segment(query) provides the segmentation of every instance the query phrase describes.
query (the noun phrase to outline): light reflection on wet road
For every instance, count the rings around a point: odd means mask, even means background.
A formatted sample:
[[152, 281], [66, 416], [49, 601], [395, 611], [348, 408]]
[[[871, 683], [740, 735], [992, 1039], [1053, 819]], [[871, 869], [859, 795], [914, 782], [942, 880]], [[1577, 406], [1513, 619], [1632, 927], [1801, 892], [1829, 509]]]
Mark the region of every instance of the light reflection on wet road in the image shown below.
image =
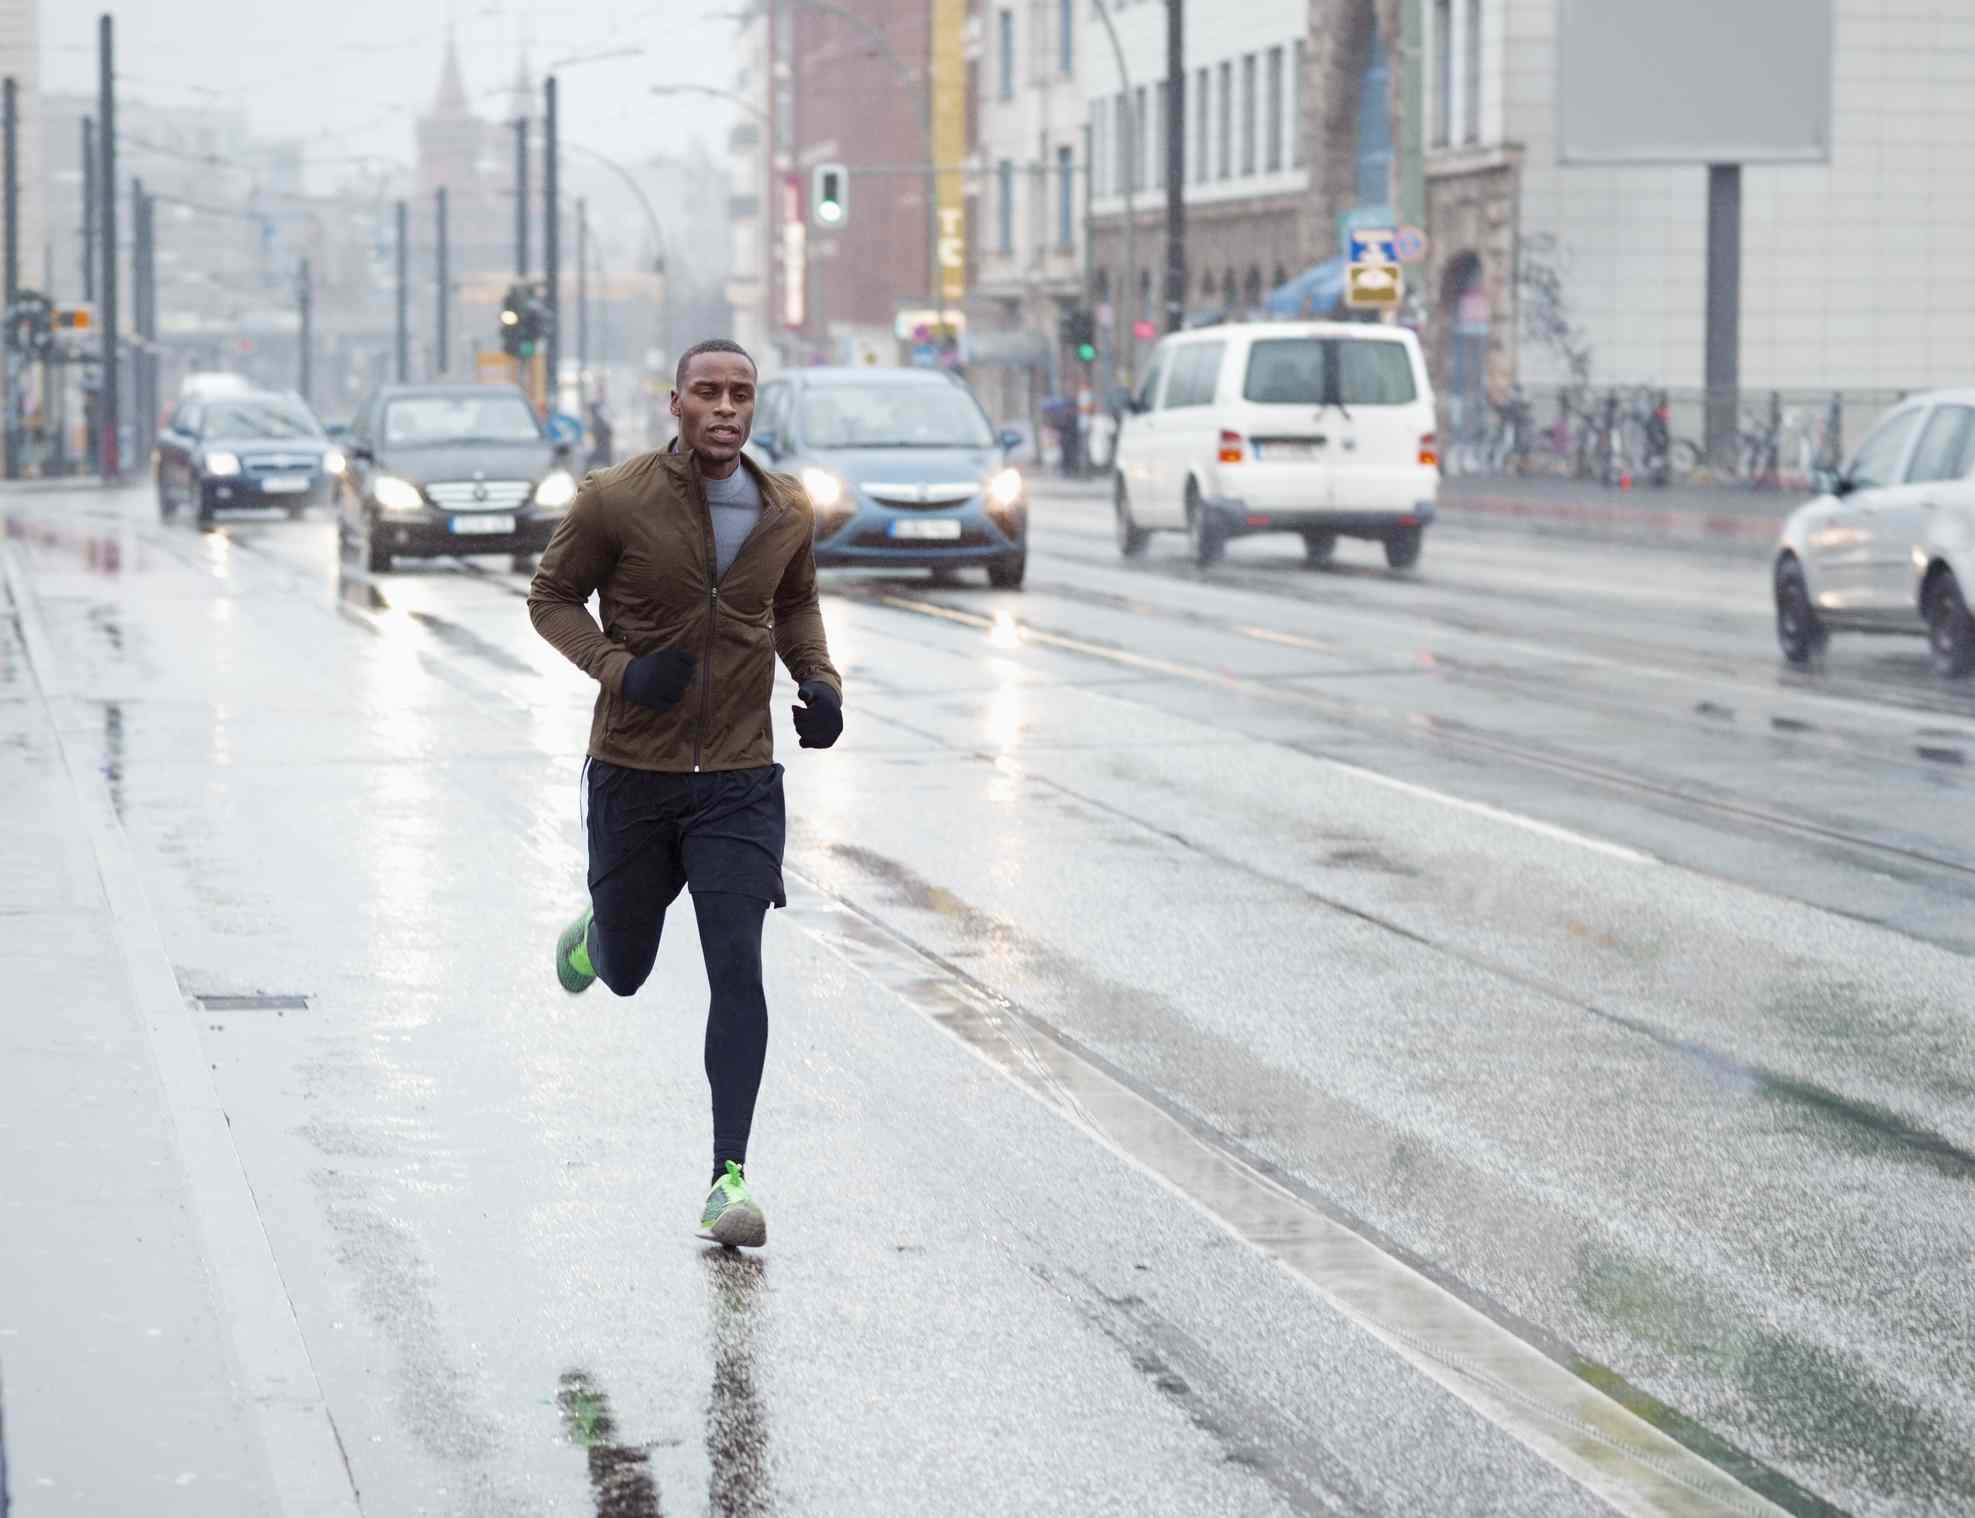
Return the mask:
[[[1954, 1513], [1975, 1504], [1975, 1353], [1967, 1330], [1975, 1168], [1975, 821], [1966, 792], [1975, 695], [1931, 681], [1922, 644], [1839, 645], [1820, 675], [1778, 670], [1757, 563], [1449, 531], [1415, 577], [1305, 570], [1263, 541], [1203, 575], [1163, 550], [1122, 566], [1097, 506], [1042, 500], [1027, 594], [893, 578], [832, 580], [825, 612], [851, 694], [844, 746], [790, 764], [792, 901], [771, 932], [772, 1046], [759, 1167], [778, 1242], [762, 1260], [705, 1253], [689, 1239], [703, 1106], [695, 1030], [703, 986], [683, 919], [637, 1003], [565, 1002], [540, 964], [580, 878], [574, 784], [589, 695], [527, 626], [520, 577], [493, 561], [367, 577], [338, 560], [327, 524], [238, 521], [206, 534], [147, 523], [140, 499], [8, 506], [6, 540], [55, 660], [46, 707], [106, 790], [187, 996], [300, 995], [305, 1012], [211, 1012], [199, 1039], [366, 1512], [1189, 1512], [1672, 1511], [1638, 1467], [1602, 1488], [1590, 1450], [1658, 1434], [1789, 1511]], [[11, 646], [0, 660], [13, 765], [47, 768]], [[10, 1450], [50, 1437], [8, 1375]]]

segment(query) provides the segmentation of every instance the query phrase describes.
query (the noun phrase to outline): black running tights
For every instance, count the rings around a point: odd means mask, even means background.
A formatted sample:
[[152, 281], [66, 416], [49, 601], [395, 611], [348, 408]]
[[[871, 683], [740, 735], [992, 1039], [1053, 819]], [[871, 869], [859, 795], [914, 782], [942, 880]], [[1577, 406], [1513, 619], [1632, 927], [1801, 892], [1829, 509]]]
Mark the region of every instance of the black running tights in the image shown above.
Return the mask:
[[[768, 1023], [763, 982], [761, 944], [767, 901], [735, 892], [692, 892], [710, 992], [710, 1002], [704, 1049], [705, 1069], [711, 1091], [714, 1175], [721, 1174], [728, 1159], [743, 1165], [765, 1059]], [[630, 996], [645, 982], [655, 961], [663, 922], [662, 912], [633, 927], [593, 922], [589, 949], [599, 977], [617, 996]]]

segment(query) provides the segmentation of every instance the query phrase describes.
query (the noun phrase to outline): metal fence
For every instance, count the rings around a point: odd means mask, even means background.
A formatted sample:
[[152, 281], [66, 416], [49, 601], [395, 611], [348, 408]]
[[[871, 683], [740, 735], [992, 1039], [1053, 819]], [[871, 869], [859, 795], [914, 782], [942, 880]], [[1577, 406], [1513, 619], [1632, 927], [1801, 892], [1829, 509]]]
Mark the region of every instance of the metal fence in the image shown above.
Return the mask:
[[[1912, 392], [1899, 390], [1750, 390], [1713, 398], [1703, 388], [1577, 386], [1517, 386], [1497, 398], [1441, 396], [1442, 467], [1448, 475], [1573, 477], [1610, 486], [1737, 485], [1755, 489], [1803, 489], [1816, 469], [1837, 469], [1882, 413]], [[1711, 413], [1716, 434], [1712, 448], [1707, 439]]]

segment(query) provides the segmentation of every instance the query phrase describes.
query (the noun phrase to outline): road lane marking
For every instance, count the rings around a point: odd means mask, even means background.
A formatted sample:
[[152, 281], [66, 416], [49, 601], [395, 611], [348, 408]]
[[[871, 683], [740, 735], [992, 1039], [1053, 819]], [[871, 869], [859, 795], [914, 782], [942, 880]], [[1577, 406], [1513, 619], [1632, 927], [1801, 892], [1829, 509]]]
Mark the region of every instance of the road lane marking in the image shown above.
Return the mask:
[[1513, 812], [1482, 802], [1470, 800], [1338, 760], [1325, 758], [1318, 761], [1327, 768], [1356, 780], [1381, 786], [1403, 794], [1509, 824], [1546, 837], [1566, 842], [1635, 864], [1654, 865], [1662, 862], [1654, 855]]
[[[1361, 767], [1315, 755], [1322, 764], [1343, 775], [1374, 782], [1419, 799], [1428, 800], [1629, 863], [1652, 865], [1661, 862], [1651, 854], [1482, 802], [1473, 801], [1412, 782], [1398, 780]], [[1018, 623], [1021, 640], [1196, 682], [1203, 682], [1254, 695], [1312, 705], [1324, 705], [1299, 691], [1287, 691], [1242, 677], [1118, 649]], [[990, 628], [995, 624], [989, 618], [909, 597], [886, 594], [877, 598], [879, 604], [934, 617], [976, 629]]]
[[[1503, 1324], [1256, 1168], [1215, 1133], [1072, 1039], [799, 871], [789, 869], [789, 920], [859, 974], [953, 1036], [976, 1056], [1242, 1242], [1263, 1254], [1388, 1349], [1627, 1518], [1776, 1518], [1785, 1513], [1829, 1512], [1816, 1498], [1627, 1387], [1630, 1397], [1772, 1487], [1789, 1505], [1783, 1508]], [[1573, 1355], [1587, 1375], [1624, 1387], [1609, 1371]]]
[[75, 751], [56, 706], [75, 703], [64, 664], [57, 658], [13, 546], [0, 542], [0, 567], [21, 628], [30, 669], [50, 720], [89, 840], [135, 1008], [145, 1022], [155, 1068], [168, 1106], [220, 1324], [228, 1342], [238, 1390], [257, 1424], [270, 1484], [283, 1513], [322, 1518], [357, 1518], [360, 1512], [351, 1472], [236, 1145], [126, 835], [112, 803], [106, 779]]

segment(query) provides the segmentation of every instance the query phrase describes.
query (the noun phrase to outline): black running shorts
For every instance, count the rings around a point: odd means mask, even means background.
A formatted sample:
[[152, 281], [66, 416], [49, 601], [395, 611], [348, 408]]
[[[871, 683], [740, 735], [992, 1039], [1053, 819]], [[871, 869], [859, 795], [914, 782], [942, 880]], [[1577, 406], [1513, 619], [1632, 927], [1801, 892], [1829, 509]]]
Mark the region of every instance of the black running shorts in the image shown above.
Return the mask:
[[608, 926], [634, 926], [663, 913], [684, 886], [697, 893], [730, 892], [786, 906], [782, 870], [786, 825], [781, 765], [740, 770], [690, 773], [644, 771], [590, 758], [583, 776], [591, 896], [597, 920]]

